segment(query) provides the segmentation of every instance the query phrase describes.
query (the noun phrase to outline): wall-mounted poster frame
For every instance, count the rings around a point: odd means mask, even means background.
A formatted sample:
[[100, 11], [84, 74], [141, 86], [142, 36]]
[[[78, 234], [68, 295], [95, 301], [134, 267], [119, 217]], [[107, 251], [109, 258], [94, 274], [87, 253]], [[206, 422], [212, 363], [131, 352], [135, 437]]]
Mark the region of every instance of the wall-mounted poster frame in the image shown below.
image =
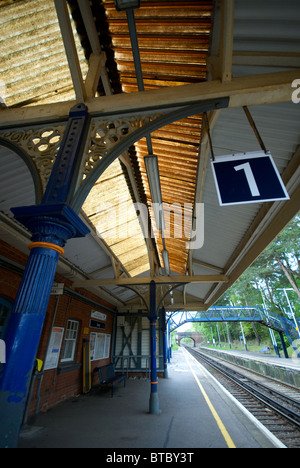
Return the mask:
[[58, 327], [54, 327], [52, 330], [51, 336], [47, 353], [45, 361], [44, 370], [56, 369], [58, 365], [61, 348], [63, 338], [64, 334], [64, 328]]
[[110, 353], [110, 348], [111, 336], [110, 334], [98, 333], [93, 332], [90, 334], [91, 354], [91, 361], [93, 361], [110, 358], [109, 357]]

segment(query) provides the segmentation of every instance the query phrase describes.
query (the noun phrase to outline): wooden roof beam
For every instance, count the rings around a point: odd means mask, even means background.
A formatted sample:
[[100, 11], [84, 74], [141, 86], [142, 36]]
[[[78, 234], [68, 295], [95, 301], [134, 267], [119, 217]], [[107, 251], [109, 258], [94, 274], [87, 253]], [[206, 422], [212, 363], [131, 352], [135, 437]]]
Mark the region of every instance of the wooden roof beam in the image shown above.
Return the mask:
[[[94, 98], [96, 94], [100, 79], [105, 69], [106, 59], [106, 55], [103, 51], [100, 55], [92, 53], [89, 59], [89, 69], [86, 77], [85, 84], [85, 91], [87, 98]], [[106, 91], [106, 95], [110, 95], [112, 94], [110, 86]]]
[[[107, 115], [155, 111], [155, 110], [186, 106], [206, 100], [230, 97], [229, 107], [233, 108], [245, 106], [258, 105], [280, 102], [290, 102], [292, 98], [292, 82], [300, 77], [300, 69], [282, 72], [234, 78], [229, 82], [223, 83], [218, 80], [142, 92], [129, 94], [126, 93], [89, 99], [85, 102], [92, 117]], [[70, 108], [77, 103], [73, 101], [53, 104], [10, 109], [0, 113], [0, 128], [33, 124], [38, 124], [57, 121], [68, 120]]]
[[100, 42], [89, 0], [78, 0], [78, 3], [82, 17], [92, 50], [89, 66], [89, 71], [85, 82], [87, 98], [94, 97], [99, 83], [99, 79], [101, 78], [106, 95], [112, 95], [112, 90], [111, 85], [106, 68], [106, 62], [107, 58], [105, 52], [102, 51]]
[[214, 265], [209, 264], [205, 262], [203, 262], [194, 258], [193, 260], [192, 258], [192, 263], [193, 263], [200, 266], [223, 273], [223, 268], [218, 267]]
[[207, 59], [209, 75], [212, 80], [218, 79], [225, 83], [231, 81], [232, 77], [232, 64], [233, 50], [234, 28], [234, 18], [235, 0], [222, 0], [216, 3], [214, 14], [214, 29], [210, 54]]
[[239, 51], [233, 53], [233, 65], [257, 66], [258, 67], [263, 66], [274, 67], [295, 68], [300, 69], [300, 53], [294, 52], [269, 52], [247, 51]]
[[232, 65], [233, 47], [234, 25], [234, 10], [235, 0], [222, 0], [222, 27], [220, 49], [220, 78], [222, 82], [227, 82], [231, 81], [232, 77]]
[[144, 285], [149, 284], [153, 280], [158, 284], [167, 284], [165, 285], [174, 284], [179, 284], [194, 283], [198, 284], [203, 283], [225, 283], [229, 281], [228, 277], [224, 275], [204, 275], [184, 276], [177, 275], [179, 276], [170, 276], [148, 277], [122, 278], [116, 279], [112, 278], [91, 280], [75, 281], [73, 285], [75, 287], [107, 286], [112, 285], [120, 286], [137, 285]]
[[69, 12], [66, 0], [54, 0], [58, 19], [61, 31], [63, 41], [69, 66], [72, 79], [77, 101], [83, 103], [86, 99], [86, 93], [82, 75], [81, 69], [74, 38], [70, 19]]

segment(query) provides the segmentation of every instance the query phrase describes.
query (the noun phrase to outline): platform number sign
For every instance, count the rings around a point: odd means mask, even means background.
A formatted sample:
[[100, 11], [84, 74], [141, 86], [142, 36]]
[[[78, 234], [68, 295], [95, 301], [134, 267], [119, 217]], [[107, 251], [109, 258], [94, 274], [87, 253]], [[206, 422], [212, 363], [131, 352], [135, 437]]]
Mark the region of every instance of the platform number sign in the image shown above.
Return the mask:
[[256, 152], [254, 153], [246, 153], [235, 155], [229, 155], [220, 157], [212, 162], [212, 168], [217, 190], [220, 206], [240, 204], [269, 202], [283, 200], [288, 200], [289, 196], [281, 178], [277, 168], [271, 155], [263, 152]]

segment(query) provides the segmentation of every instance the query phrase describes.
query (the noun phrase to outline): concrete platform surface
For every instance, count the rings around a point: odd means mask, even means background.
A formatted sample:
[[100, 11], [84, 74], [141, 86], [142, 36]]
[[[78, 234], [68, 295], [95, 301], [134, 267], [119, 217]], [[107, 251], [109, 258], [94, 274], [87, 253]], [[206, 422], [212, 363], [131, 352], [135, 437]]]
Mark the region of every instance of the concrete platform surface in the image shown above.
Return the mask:
[[247, 357], [249, 359], [253, 359], [260, 360], [264, 362], [269, 362], [274, 365], [280, 366], [300, 371], [300, 358], [293, 356], [289, 358], [279, 357], [274, 354], [272, 354], [261, 352], [255, 352], [239, 350], [223, 350], [222, 348], [218, 349], [202, 347], [205, 349], [215, 351], [220, 351], [224, 353], [231, 354], [243, 357]]
[[202, 347], [201, 350], [213, 356], [218, 356], [228, 361], [242, 366], [266, 376], [276, 379], [294, 386], [300, 389], [300, 359], [296, 357], [287, 359], [288, 358], [280, 358], [274, 355], [257, 352], [257, 353], [246, 351], [226, 350]]
[[184, 350], [180, 350], [173, 353], [172, 363], [168, 367], [169, 379], [159, 379], [158, 393], [161, 415], [149, 415], [150, 382], [142, 378], [128, 379], [126, 388], [120, 386], [112, 399], [110, 390], [97, 389], [85, 396], [80, 396], [62, 404], [37, 417], [34, 426], [23, 428], [19, 442], [19, 448], [104, 448], [108, 449], [125, 448], [171, 449], [224, 448], [283, 448], [284, 446], [263, 426], [236, 402], [195, 359]]

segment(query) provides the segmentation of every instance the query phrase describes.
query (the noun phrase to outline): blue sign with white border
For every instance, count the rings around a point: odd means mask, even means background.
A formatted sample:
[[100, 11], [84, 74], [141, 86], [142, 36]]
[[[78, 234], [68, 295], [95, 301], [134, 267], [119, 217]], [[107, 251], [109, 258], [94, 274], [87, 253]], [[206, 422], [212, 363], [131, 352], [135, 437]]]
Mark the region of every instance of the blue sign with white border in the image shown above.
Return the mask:
[[217, 157], [216, 161], [212, 161], [212, 168], [217, 190], [220, 206], [240, 204], [269, 202], [283, 200], [288, 200], [289, 196], [270, 153], [266, 154], [263, 151]]

